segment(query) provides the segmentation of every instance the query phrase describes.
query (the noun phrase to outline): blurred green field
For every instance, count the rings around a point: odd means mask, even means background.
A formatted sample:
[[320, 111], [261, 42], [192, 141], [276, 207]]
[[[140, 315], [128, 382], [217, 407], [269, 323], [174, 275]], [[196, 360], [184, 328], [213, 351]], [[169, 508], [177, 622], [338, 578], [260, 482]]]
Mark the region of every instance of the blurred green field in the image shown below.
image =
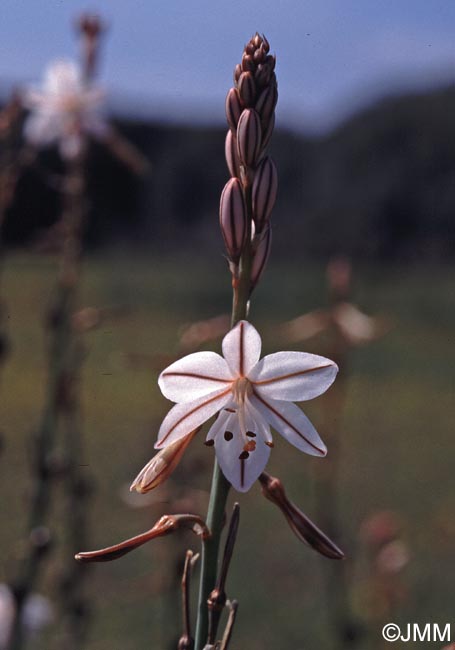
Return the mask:
[[[400, 513], [411, 558], [404, 579], [410, 591], [396, 614], [397, 622], [450, 622], [453, 615], [455, 555], [454, 389], [455, 369], [455, 276], [453, 268], [375, 268], [355, 269], [353, 299], [367, 312], [389, 315], [395, 326], [383, 339], [352, 352], [343, 430], [343, 454], [339, 490], [343, 524], [343, 543], [355, 578], [353, 600], [362, 618], [362, 552], [355, 540], [361, 521], [376, 510], [391, 509]], [[150, 527], [159, 516], [173, 509], [173, 500], [194, 499], [194, 508], [204, 514], [214, 451], [202, 445], [202, 436], [196, 439], [177, 472], [171, 488], [162, 486], [150, 496], [127, 501], [127, 485], [151, 455], [159, 423], [170, 405], [160, 394], [156, 381], [160, 367], [153, 355], [176, 355], [178, 333], [182, 324], [230, 311], [230, 281], [222, 256], [208, 252], [203, 261], [187, 252], [171, 257], [116, 252], [86, 260], [80, 305], [125, 307], [124, 313], [86, 334], [87, 354], [83, 386], [83, 410], [89, 469], [97, 485], [90, 510], [92, 548], [103, 547]], [[259, 486], [240, 496], [242, 526], [228, 584], [229, 595], [241, 601], [233, 648], [281, 650], [311, 648], [327, 650], [335, 647], [330, 640], [321, 575], [327, 562], [299, 543], [286, 526], [280, 513], [260, 495]], [[24, 529], [29, 481], [28, 450], [30, 434], [39, 421], [45, 381], [45, 355], [42, 323], [54, 282], [55, 264], [52, 259], [16, 253], [7, 260], [2, 281], [12, 352], [1, 372], [1, 428], [6, 440], [1, 462], [2, 511], [0, 516], [1, 582], [14, 575]], [[197, 538], [185, 533], [180, 540], [161, 539], [114, 563], [94, 567], [90, 578], [95, 611], [87, 650], [114, 650], [167, 649], [180, 631], [179, 593], [165, 589], [186, 546], [198, 550]], [[254, 298], [250, 320], [263, 332], [266, 351], [275, 351], [283, 346], [275, 335], [277, 323], [326, 304], [324, 268], [296, 262], [272, 262]], [[268, 471], [283, 478], [289, 495], [311, 516], [314, 511], [314, 488], [312, 476], [319, 461], [299, 453], [277, 437]], [[51, 592], [63, 560], [59, 554], [44, 576], [44, 588]], [[317, 426], [321, 400], [308, 404], [304, 409]], [[381, 648], [379, 626], [361, 647]], [[64, 516], [61, 498], [55, 498], [54, 515], [57, 522]], [[58, 627], [50, 632], [43, 648], [52, 648], [59, 634]], [[315, 340], [310, 350], [324, 353]], [[128, 355], [133, 355], [137, 363], [128, 363]]]

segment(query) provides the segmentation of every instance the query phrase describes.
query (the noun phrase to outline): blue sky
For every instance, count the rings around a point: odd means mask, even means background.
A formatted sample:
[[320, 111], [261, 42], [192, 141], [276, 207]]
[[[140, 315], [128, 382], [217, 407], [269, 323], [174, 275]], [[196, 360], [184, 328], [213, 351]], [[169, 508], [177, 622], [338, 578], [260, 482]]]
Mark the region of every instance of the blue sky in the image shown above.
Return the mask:
[[278, 57], [277, 69], [280, 97], [277, 115], [279, 123], [307, 130], [324, 130], [360, 106], [387, 93], [441, 84], [455, 78], [455, 0], [221, 0], [99, 0], [93, 3], [76, 0], [0, 0], [0, 82], [5, 89], [14, 81], [38, 81], [48, 60], [76, 55], [76, 44], [70, 26], [74, 16], [86, 9], [101, 13], [111, 26], [104, 50], [102, 80], [110, 91], [112, 104], [142, 114], [158, 115], [181, 121], [222, 121], [225, 94], [231, 82], [233, 67], [240, 58], [244, 44], [256, 30], [265, 33]]

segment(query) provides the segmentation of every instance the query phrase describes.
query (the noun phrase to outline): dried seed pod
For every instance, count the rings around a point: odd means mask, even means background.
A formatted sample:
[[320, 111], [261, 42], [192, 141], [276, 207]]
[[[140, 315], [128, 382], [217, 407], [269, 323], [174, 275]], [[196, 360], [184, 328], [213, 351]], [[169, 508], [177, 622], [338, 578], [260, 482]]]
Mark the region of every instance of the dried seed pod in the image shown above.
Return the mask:
[[226, 103], [225, 107], [226, 113], [226, 117], [229, 125], [231, 129], [235, 130], [237, 126], [238, 121], [242, 111], [242, 107], [237, 89], [231, 88], [228, 93], [226, 99]]
[[238, 90], [241, 102], [244, 106], [249, 107], [253, 106], [255, 102], [256, 94], [256, 86], [252, 72], [243, 72], [240, 76], [238, 83]]
[[247, 216], [246, 209], [241, 182], [236, 178], [231, 178], [225, 186], [221, 195], [220, 204], [220, 225], [223, 237], [229, 257], [232, 261], [236, 262], [240, 259], [245, 243], [247, 231]]
[[270, 84], [262, 91], [255, 105], [255, 109], [260, 115], [262, 124], [268, 124], [271, 117], [274, 112], [277, 103], [278, 97], [278, 93], [277, 89], [276, 84]]
[[256, 233], [260, 233], [264, 228], [268, 222], [276, 200], [278, 181], [276, 167], [271, 158], [268, 155], [260, 164], [256, 171], [253, 184], [252, 195], [253, 217], [256, 228]]
[[227, 133], [225, 143], [225, 155], [228, 168], [230, 173], [232, 177], [240, 178], [240, 165], [237, 146], [236, 136], [235, 136], [230, 129]]
[[253, 257], [251, 273], [251, 293], [258, 283], [265, 269], [270, 253], [272, 241], [272, 230], [270, 225], [264, 233], [254, 253]]
[[254, 109], [245, 109], [240, 116], [237, 128], [237, 144], [240, 162], [247, 167], [255, 167], [261, 150], [261, 127], [259, 115]]

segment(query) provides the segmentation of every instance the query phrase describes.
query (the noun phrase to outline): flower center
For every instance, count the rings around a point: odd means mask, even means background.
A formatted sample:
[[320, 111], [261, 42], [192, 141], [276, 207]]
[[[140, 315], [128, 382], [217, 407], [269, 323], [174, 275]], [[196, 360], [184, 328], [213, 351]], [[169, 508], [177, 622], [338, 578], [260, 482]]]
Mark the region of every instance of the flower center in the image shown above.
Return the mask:
[[251, 383], [247, 377], [241, 377], [234, 382], [232, 388], [233, 393], [237, 404], [241, 405], [245, 402], [245, 398], [250, 395], [251, 395], [253, 391]]

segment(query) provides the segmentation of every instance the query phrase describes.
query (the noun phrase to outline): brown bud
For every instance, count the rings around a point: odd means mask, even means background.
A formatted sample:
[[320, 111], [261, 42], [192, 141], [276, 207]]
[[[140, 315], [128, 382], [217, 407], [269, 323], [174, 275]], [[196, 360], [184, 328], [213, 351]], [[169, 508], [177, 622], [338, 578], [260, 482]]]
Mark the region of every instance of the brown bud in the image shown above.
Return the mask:
[[263, 45], [266, 52], [267, 53], [269, 52], [270, 48], [269, 42], [268, 41], [264, 35], [263, 36]]
[[225, 155], [228, 168], [230, 173], [232, 177], [240, 178], [240, 165], [239, 161], [237, 145], [236, 136], [229, 130], [226, 137], [225, 144]]
[[242, 57], [242, 61], [241, 66], [243, 71], [245, 72], [249, 71], [250, 72], [254, 72], [255, 68], [254, 60], [252, 55], [250, 54], [244, 53]]
[[266, 56], [266, 54], [262, 45], [259, 48], [255, 50], [253, 57], [254, 62], [257, 64], [261, 63], [265, 60]]
[[258, 86], [263, 87], [267, 85], [270, 81], [272, 77], [273, 72], [270, 68], [266, 63], [259, 63], [254, 74], [254, 78]]
[[312, 521], [287, 498], [282, 482], [278, 478], [270, 476], [264, 472], [260, 475], [259, 480], [262, 486], [262, 494], [280, 508], [292, 530], [299, 539], [326, 557], [333, 559], [344, 559], [344, 554], [333, 541], [328, 538]]
[[251, 274], [251, 292], [256, 287], [265, 269], [270, 253], [272, 241], [272, 230], [270, 224], [269, 227], [264, 231], [257, 247], [253, 255]]
[[234, 74], [233, 77], [235, 85], [237, 85], [237, 83], [242, 72], [242, 68], [240, 64], [237, 64], [234, 70]]
[[252, 39], [252, 42], [255, 48], [259, 48], [262, 43], [262, 39], [259, 33], [257, 31], [256, 33]]
[[102, 562], [114, 560], [132, 551], [155, 538], [165, 536], [183, 528], [189, 529], [204, 540], [210, 537], [210, 532], [205, 523], [199, 516], [190, 514], [176, 514], [174, 515], [163, 515], [153, 527], [153, 528], [141, 534], [110, 547], [95, 551], [89, 552], [83, 552], [76, 554], [75, 559], [81, 562]]
[[238, 82], [238, 90], [241, 102], [244, 106], [249, 107], [253, 106], [255, 102], [256, 94], [256, 86], [252, 72], [243, 72], [240, 76]]
[[247, 167], [255, 167], [261, 150], [261, 127], [259, 115], [254, 109], [245, 109], [242, 113], [239, 120], [237, 128], [237, 144], [240, 161]]
[[228, 93], [226, 99], [226, 105], [225, 105], [227, 121], [231, 129], [235, 131], [240, 115], [242, 111], [242, 107], [237, 89], [231, 88]]
[[273, 113], [262, 135], [262, 149], [264, 152], [267, 148], [272, 137], [275, 124], [275, 116]]
[[246, 209], [241, 182], [236, 178], [231, 178], [226, 184], [222, 192], [220, 202], [220, 226], [228, 254], [232, 261], [238, 261], [242, 253], [245, 243], [247, 232], [247, 218]]
[[200, 429], [199, 427], [186, 436], [170, 444], [157, 453], [142, 469], [134, 480], [130, 487], [130, 491], [134, 490], [142, 494], [147, 493], [161, 484], [171, 475], [179, 463], [188, 445]]
[[278, 97], [278, 93], [277, 89], [276, 84], [270, 84], [262, 91], [255, 105], [255, 110], [259, 113], [261, 120], [263, 124], [267, 124], [271, 117], [275, 109], [277, 103]]
[[253, 184], [252, 194], [253, 216], [256, 228], [256, 233], [261, 232], [269, 220], [276, 200], [278, 181], [276, 167], [271, 158], [268, 155], [260, 164], [256, 171]]

